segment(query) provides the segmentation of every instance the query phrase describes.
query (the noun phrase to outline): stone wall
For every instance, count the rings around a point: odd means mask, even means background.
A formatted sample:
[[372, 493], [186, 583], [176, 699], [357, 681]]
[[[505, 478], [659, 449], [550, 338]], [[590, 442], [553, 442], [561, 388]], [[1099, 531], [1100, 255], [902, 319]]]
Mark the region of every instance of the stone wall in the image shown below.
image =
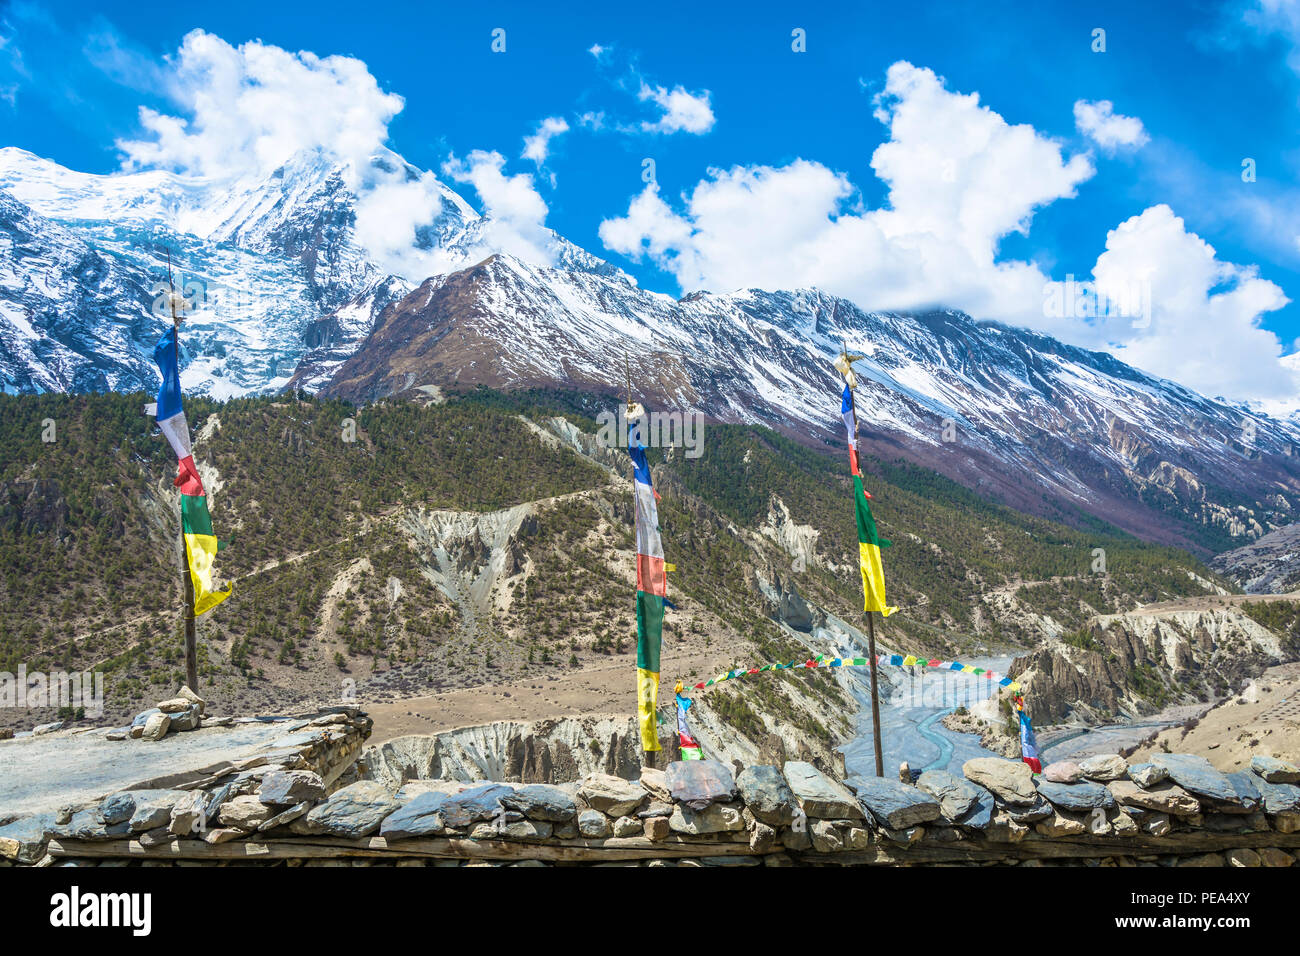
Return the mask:
[[992, 757], [968, 761], [961, 776], [930, 770], [913, 781], [856, 777], [841, 781], [802, 761], [732, 770], [716, 761], [674, 762], [661, 770], [642, 768], [636, 780], [595, 772], [569, 784], [408, 780], [394, 786], [366, 778], [334, 788], [315, 770], [286, 761], [268, 762], [188, 791], [143, 791], [111, 795], [67, 821], [25, 819], [0, 829], [0, 855], [12, 865], [172, 864], [182, 862], [221, 865], [735, 865], [1094, 864], [1124, 866], [1291, 866], [1300, 850], [1300, 769], [1269, 757], [1256, 756], [1249, 771], [1224, 775], [1196, 756], [1165, 754], [1131, 766], [1116, 754], [1049, 766], [1036, 778], [1022, 762]]

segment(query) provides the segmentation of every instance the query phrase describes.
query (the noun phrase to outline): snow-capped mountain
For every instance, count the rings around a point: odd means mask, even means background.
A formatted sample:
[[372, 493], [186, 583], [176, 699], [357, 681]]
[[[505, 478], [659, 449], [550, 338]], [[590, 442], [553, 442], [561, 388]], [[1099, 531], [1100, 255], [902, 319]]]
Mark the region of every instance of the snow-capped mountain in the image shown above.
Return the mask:
[[[7, 391], [153, 389], [157, 380], [150, 349], [166, 318], [167, 248], [187, 307], [182, 379], [186, 389], [224, 397], [296, 386], [365, 401], [430, 385], [559, 386], [615, 392], [627, 354], [639, 393], [651, 405], [677, 411], [699, 410], [715, 421], [763, 423], [805, 441], [837, 442], [838, 385], [828, 363], [842, 347], [861, 354], [859, 416], [872, 451], [923, 463], [1018, 507], [1078, 521], [1083, 511], [1145, 536], [1210, 550], [1225, 550], [1291, 522], [1300, 508], [1300, 413], [1283, 422], [1150, 376], [1105, 355], [953, 312], [912, 315], [869, 313], [817, 290], [693, 293], [680, 300], [644, 290], [617, 268], [552, 233], [553, 266], [537, 266], [503, 254], [475, 263], [491, 225], [450, 187], [386, 151], [361, 168], [335, 162], [321, 152], [301, 152], [268, 176], [230, 184], [155, 172], [103, 176], [77, 173], [18, 149], [0, 149], [0, 386]], [[415, 247], [468, 267], [416, 283], [388, 273], [357, 236], [359, 198], [376, 185], [414, 183], [434, 192], [436, 211], [415, 230]]]
[[324, 386], [324, 392], [363, 402], [429, 385], [568, 386], [612, 393], [621, 388], [625, 354], [638, 393], [648, 406], [673, 411], [699, 410], [716, 421], [762, 423], [799, 438], [838, 442], [839, 383], [830, 363], [842, 347], [866, 357], [859, 362], [858, 416], [869, 445], [880, 455], [917, 460], [1024, 508], [1049, 511], [1068, 518], [1085, 511], [1140, 534], [1182, 543], [1249, 540], [1291, 520], [1300, 506], [1300, 430], [1132, 369], [1107, 354], [1070, 347], [1041, 334], [973, 320], [957, 311], [915, 315], [871, 313], [816, 290], [689, 295], [681, 300], [639, 289], [625, 278], [533, 266], [508, 256], [494, 256], [470, 269], [428, 281], [382, 312], [373, 331]]

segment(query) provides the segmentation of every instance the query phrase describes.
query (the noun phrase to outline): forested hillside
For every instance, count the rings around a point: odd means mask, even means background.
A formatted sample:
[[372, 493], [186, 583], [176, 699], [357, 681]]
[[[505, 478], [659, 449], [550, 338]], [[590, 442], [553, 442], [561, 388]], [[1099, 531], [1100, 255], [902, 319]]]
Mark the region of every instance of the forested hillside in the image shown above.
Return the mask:
[[[265, 711], [299, 698], [333, 699], [345, 679], [397, 694], [575, 671], [634, 654], [630, 496], [626, 454], [594, 447], [596, 397], [558, 392], [501, 393], [480, 389], [439, 402], [384, 402], [358, 409], [339, 401], [279, 396], [186, 404], [217, 535], [230, 541], [217, 560], [220, 581], [235, 581], [235, 595], [199, 622], [202, 681], [214, 699]], [[174, 459], [141, 410], [144, 395], [0, 397], [0, 670], [99, 667], [109, 675], [111, 714], [121, 716], [178, 685], [183, 672]], [[884, 552], [891, 600], [902, 608], [885, 629], [892, 643], [920, 651], [959, 651], [982, 643], [1032, 647], [1047, 627], [1073, 631], [1089, 616], [1227, 585], [1186, 552], [1148, 545], [1103, 526], [1081, 531], [994, 505], [933, 472], [900, 463], [864, 460], [877, 521], [893, 545]], [[687, 639], [744, 660], [799, 654], [797, 641], [777, 624], [772, 590], [801, 593], [815, 608], [857, 622], [861, 606], [851, 494], [842, 451], [815, 452], [762, 428], [708, 425], [702, 456], [688, 459], [680, 450], [652, 451], [666, 554], [678, 567], [669, 584], [679, 606], [665, 627], [665, 656]], [[800, 527], [811, 548], [800, 556], [778, 542], [781, 526]], [[736, 721], [747, 719], [742, 700], [730, 706]], [[1104, 550], [1105, 572], [1095, 571], [1098, 549]]]

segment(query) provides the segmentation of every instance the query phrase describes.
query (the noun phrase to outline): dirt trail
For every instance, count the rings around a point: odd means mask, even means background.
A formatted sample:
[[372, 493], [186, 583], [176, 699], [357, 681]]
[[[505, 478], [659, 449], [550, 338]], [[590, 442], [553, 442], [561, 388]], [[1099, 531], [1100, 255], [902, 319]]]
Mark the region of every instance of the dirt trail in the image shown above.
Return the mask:
[[[387, 700], [366, 700], [362, 691], [361, 705], [376, 722], [368, 746], [407, 734], [428, 734], [501, 720], [526, 720], [595, 714], [634, 714], [636, 709], [635, 656], [631, 653], [613, 657], [610, 664], [576, 670], [562, 669], [559, 674], [523, 678], [503, 683], [448, 691], [434, 695]], [[672, 700], [673, 682], [694, 671], [702, 679], [729, 668], [736, 649], [707, 649], [699, 647], [665, 654], [659, 697], [661, 703]]]
[[1109, 616], [1152, 616], [1183, 611], [1205, 611], [1251, 603], [1278, 601], [1300, 601], [1300, 591], [1283, 594], [1240, 594], [1196, 596], [1149, 604], [1135, 610], [1125, 612], [1121, 615], [1106, 615]]

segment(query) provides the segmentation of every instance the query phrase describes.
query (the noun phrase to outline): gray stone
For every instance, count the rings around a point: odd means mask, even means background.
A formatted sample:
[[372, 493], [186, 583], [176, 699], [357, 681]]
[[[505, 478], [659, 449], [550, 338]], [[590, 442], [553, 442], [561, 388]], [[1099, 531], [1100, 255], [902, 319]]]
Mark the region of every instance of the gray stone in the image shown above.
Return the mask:
[[189, 797], [188, 792], [177, 790], [152, 790], [150, 791], [137, 791], [135, 795], [135, 807], [129, 822], [131, 832], [138, 833], [168, 826], [174, 807], [181, 801]]
[[173, 807], [170, 815], [168, 829], [170, 834], [184, 837], [198, 831], [201, 827], [206, 800], [206, 796], [201, 792], [187, 792]]
[[1175, 783], [1167, 782], [1144, 789], [1127, 780], [1111, 781], [1108, 788], [1119, 803], [1128, 806], [1134, 806], [1153, 811], [1181, 816], [1199, 813], [1200, 803], [1195, 797]]
[[1169, 774], [1166, 767], [1150, 763], [1141, 763], [1129, 767], [1128, 775], [1131, 780], [1143, 788], [1150, 788], [1168, 779]]
[[51, 828], [56, 825], [52, 814], [40, 814], [19, 819], [0, 828], [0, 858], [27, 865], [34, 864], [45, 855], [45, 851]]
[[755, 818], [773, 827], [788, 826], [794, 819], [798, 805], [793, 793], [777, 767], [765, 765], [744, 768], [737, 777], [736, 782], [742, 799]]
[[710, 803], [733, 801], [737, 792], [737, 786], [730, 769], [720, 762], [712, 760], [677, 761], [669, 764], [665, 772], [666, 780], [672, 799], [697, 811], [703, 811]]
[[1264, 809], [1269, 815], [1295, 811], [1300, 811], [1300, 787], [1291, 784], [1279, 783], [1272, 783], [1261, 777], [1256, 779], [1255, 784], [1261, 795], [1264, 802]]
[[569, 792], [556, 786], [545, 784], [531, 784], [518, 788], [500, 798], [504, 806], [519, 811], [530, 819], [554, 822], [567, 822], [575, 819], [577, 814], [577, 804]]
[[176, 714], [187, 710], [192, 706], [191, 701], [183, 697], [178, 697], [159, 702], [156, 708], [160, 711], [167, 714]]
[[825, 775], [810, 763], [799, 761], [789, 761], [783, 767], [786, 781], [807, 817], [821, 819], [845, 819], [858, 820], [865, 819], [863, 812], [853, 795], [841, 784]]
[[35, 726], [32, 731], [32, 736], [40, 736], [50, 734], [62, 729], [64, 725], [64, 721], [55, 721]]
[[1247, 813], [1260, 808], [1264, 798], [1258, 786], [1259, 777], [1248, 771], [1231, 772], [1225, 775], [1236, 794], [1238, 799], [1233, 803]]
[[640, 781], [654, 799], [670, 802], [672, 798], [669, 789], [666, 772], [657, 768], [641, 767]]
[[609, 837], [611, 830], [609, 820], [602, 812], [590, 809], [581, 812], [578, 817], [578, 829], [581, 836], [586, 838], [599, 839]]
[[108, 796], [103, 799], [95, 810], [95, 818], [97, 822], [107, 825], [121, 823], [129, 820], [135, 811], [136, 791], [122, 791]]
[[669, 821], [669, 826], [673, 831], [692, 835], [738, 831], [745, 828], [743, 819], [739, 810], [728, 805], [715, 803], [710, 805], [703, 811], [696, 811], [683, 804], [676, 805]]
[[918, 788], [929, 794], [939, 802], [942, 815], [945, 819], [952, 821], [966, 814], [979, 803], [980, 790], [973, 784], [944, 770], [928, 770], [921, 773], [916, 782]]
[[286, 825], [304, 816], [310, 810], [312, 803], [308, 801], [304, 801], [271, 817], [257, 826], [258, 833], [275, 829], [277, 827]]
[[261, 802], [257, 797], [249, 795], [241, 795], [225, 802], [219, 813], [218, 822], [226, 826], [250, 832], [274, 815], [272, 808]]
[[1089, 757], [1080, 762], [1079, 766], [1086, 778], [1103, 782], [1125, 778], [1128, 768], [1125, 759], [1117, 754], [1101, 754]]
[[969, 780], [987, 789], [1009, 806], [1030, 807], [1037, 803], [1039, 797], [1033, 783], [1033, 775], [1028, 765], [1022, 762], [998, 758], [974, 758], [963, 763], [963, 774]]
[[982, 787], [975, 786], [979, 794], [978, 802], [965, 816], [955, 819], [953, 823], [962, 827], [980, 831], [985, 830], [991, 825], [992, 815], [996, 805], [996, 801], [992, 793]]
[[1251, 758], [1250, 770], [1270, 783], [1279, 784], [1300, 784], [1300, 768], [1286, 761], [1266, 755], [1256, 755]]
[[844, 840], [834, 825], [827, 820], [817, 819], [810, 822], [810, 835], [814, 851], [822, 853], [830, 853], [844, 850]]
[[289, 805], [307, 801], [313, 802], [325, 799], [327, 795], [326, 788], [320, 776], [312, 771], [302, 770], [280, 770], [266, 773], [262, 778], [257, 798], [263, 803], [275, 805]]
[[459, 793], [448, 796], [444, 804], [443, 811], [447, 827], [466, 827], [481, 821], [495, 820], [506, 811], [502, 802], [504, 798], [514, 792], [515, 788], [501, 783], [489, 782], [467, 788]]
[[383, 786], [372, 781], [358, 781], [337, 791], [325, 802], [312, 809], [305, 817], [308, 827], [318, 832], [346, 838], [357, 839], [373, 833], [387, 815], [398, 809], [399, 805]]
[[1240, 797], [1226, 775], [1216, 769], [1203, 757], [1184, 754], [1157, 754], [1151, 756], [1151, 763], [1166, 768], [1172, 780], [1184, 789], [1193, 794], [1229, 803], [1238, 803]]
[[178, 713], [170, 715], [169, 732], [186, 732], [199, 729], [201, 725], [201, 714], [197, 705], [193, 705]]
[[441, 834], [446, 828], [445, 806], [449, 798], [447, 794], [429, 791], [417, 795], [383, 820], [379, 834], [387, 840], [396, 840]]
[[626, 837], [639, 836], [643, 834], [643, 823], [635, 817], [628, 816], [624, 816], [617, 819], [613, 825], [613, 832], [615, 837], [621, 838]]
[[1064, 784], [1041, 780], [1037, 782], [1038, 791], [1054, 806], [1060, 809], [1073, 812], [1083, 812], [1097, 808], [1109, 809], [1115, 805], [1115, 799], [1109, 790], [1100, 784], [1088, 782]]
[[636, 816], [643, 820], [655, 817], [666, 817], [671, 816], [673, 809], [673, 804], [669, 802], [663, 802], [656, 800], [652, 800], [649, 806], [645, 809], [637, 812]]
[[[860, 804], [883, 826], [892, 829], [903, 829], [937, 819], [942, 815], [940, 803], [927, 790], [884, 777], [859, 777], [850, 778], [848, 784], [856, 793]], [[962, 812], [969, 809], [975, 798], [975, 794], [970, 794], [971, 799]]]
[[51, 835], [63, 838], [71, 838], [90, 841], [100, 841], [123, 838], [130, 834], [130, 818], [109, 824], [104, 823], [99, 817], [97, 808], [88, 808], [78, 812], [66, 826], [55, 826], [51, 831]]
[[1002, 808], [1004, 813], [1012, 820], [1021, 824], [1029, 824], [1038, 822], [1052, 816], [1055, 811], [1052, 805], [1040, 796], [1036, 802], [1028, 807], [1007, 805]]
[[628, 815], [636, 811], [644, 800], [648, 797], [648, 793], [639, 781], [629, 781], [619, 777], [607, 774], [592, 774], [583, 779], [579, 794], [589, 807], [615, 817]]

